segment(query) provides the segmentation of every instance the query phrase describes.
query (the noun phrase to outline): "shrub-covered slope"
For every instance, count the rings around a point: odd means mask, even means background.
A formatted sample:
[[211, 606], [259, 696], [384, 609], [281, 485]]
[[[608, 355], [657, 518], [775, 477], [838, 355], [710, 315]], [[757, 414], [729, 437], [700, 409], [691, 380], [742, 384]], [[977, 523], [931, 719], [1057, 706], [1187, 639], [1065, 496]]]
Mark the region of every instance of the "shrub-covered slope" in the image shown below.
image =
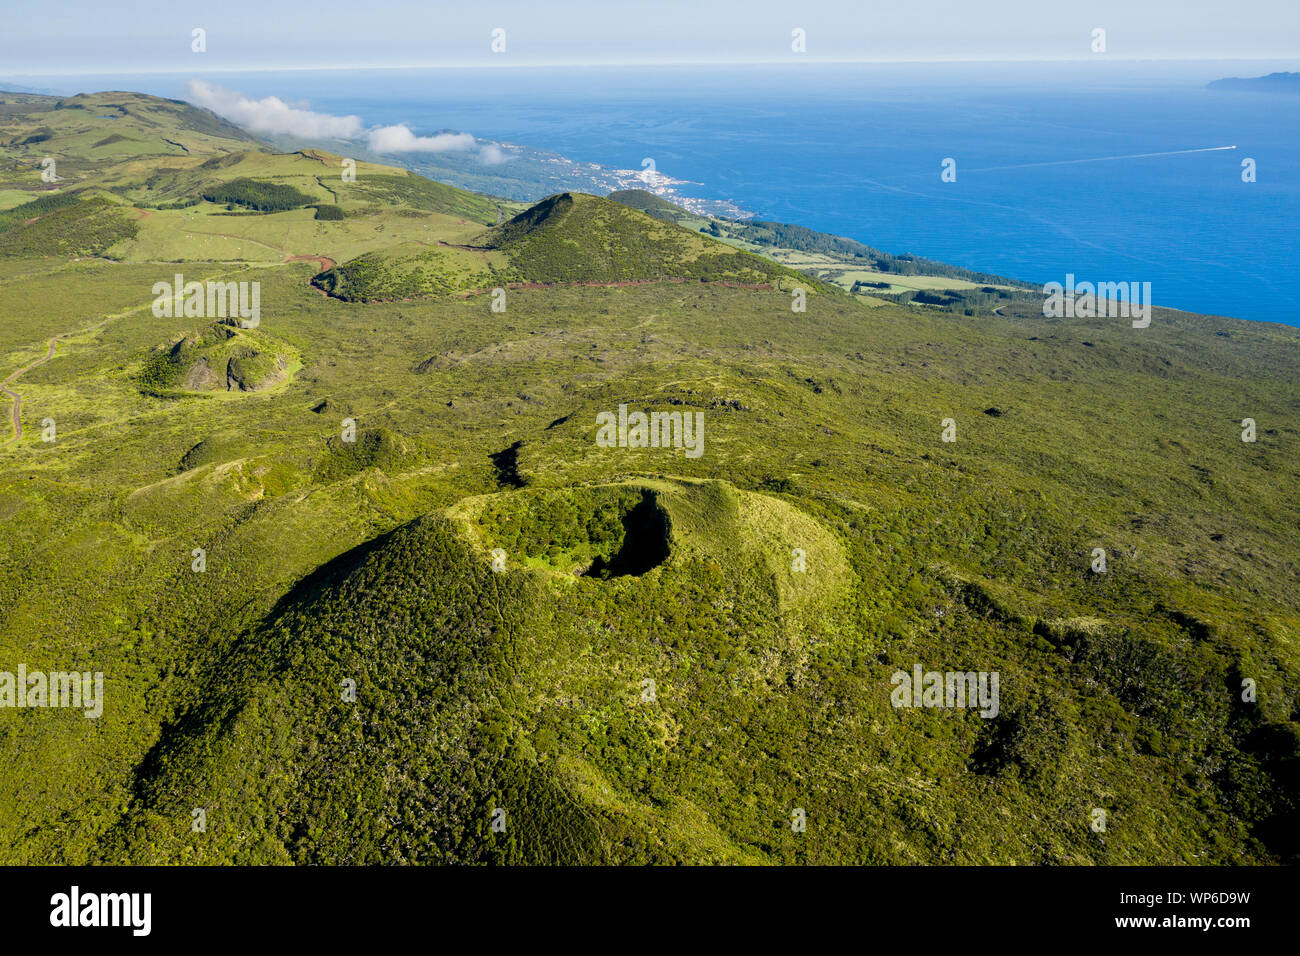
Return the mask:
[[[707, 827], [707, 841], [691, 844], [701, 808], [721, 813], [717, 795], [702, 789], [663, 805], [664, 833], [651, 823], [666, 793], [652, 776], [675, 761], [663, 744], [664, 710], [635, 674], [661, 674], [667, 646], [695, 655], [732, 645], [728, 673], [762, 688], [771, 665], [766, 655], [801, 655], [811, 627], [843, 597], [847, 570], [834, 539], [780, 502], [739, 495], [726, 485], [656, 482], [548, 494], [511, 493], [465, 502], [452, 519], [425, 517], [348, 553], [305, 579], [205, 677], [201, 699], [166, 733], [138, 770], [137, 798], [114, 838], [124, 856], [143, 862], [475, 862], [578, 863], [617, 860], [758, 858], [723, 829]], [[554, 710], [555, 696], [577, 693], [601, 671], [625, 674], [632, 711], [607, 715], [609, 740], [596, 751], [571, 733]], [[716, 615], [701, 613], [690, 634], [608, 633], [608, 626], [633, 627], [640, 609], [662, 600], [701, 599], [712, 593], [731, 609]], [[817, 587], [796, 582], [762, 551], [782, 528], [804, 540], [833, 575]], [[723, 672], [706, 663], [691, 687], [667, 691], [695, 714], [674, 733], [699, 734]], [[554, 550], [547, 530], [583, 555], [604, 551], [578, 578], [529, 568]], [[522, 540], [505, 529], [522, 518], [534, 537]], [[723, 580], [712, 557], [730, 556], [730, 580]], [[504, 563], [493, 568], [494, 549], [509, 543]], [[203, 809], [205, 831], [192, 830], [194, 809]], [[725, 786], [739, 800], [739, 780]], [[647, 524], [644, 509], [661, 516]]]
[[657, 220], [614, 201], [582, 194], [566, 193], [547, 198], [464, 245], [427, 248], [400, 246], [369, 253], [328, 270], [313, 281], [333, 296], [352, 301], [388, 301], [522, 284], [617, 284], [658, 281], [723, 282], [786, 289], [798, 286], [813, 292], [822, 284], [772, 262], [703, 237], [677, 225]]
[[[535, 599], [520, 580], [497, 581], [485, 563], [473, 561], [445, 518], [419, 520], [337, 560], [300, 584], [208, 677], [209, 696], [162, 739], [140, 768], [137, 803], [116, 834], [123, 857], [143, 862], [272, 863], [596, 862], [602, 857], [598, 834], [580, 807], [511, 741], [511, 685], [520, 666], [516, 653]], [[492, 810], [508, 807], [507, 828], [499, 841], [491, 839]], [[205, 832], [193, 832], [194, 809], [204, 810]]]
[[769, 262], [705, 239], [685, 229], [653, 218], [612, 201], [582, 194], [564, 193], [545, 199], [487, 234], [486, 245], [509, 254], [511, 275], [522, 281], [549, 282], [617, 282], [671, 277], [718, 281], [773, 283], [788, 272]]

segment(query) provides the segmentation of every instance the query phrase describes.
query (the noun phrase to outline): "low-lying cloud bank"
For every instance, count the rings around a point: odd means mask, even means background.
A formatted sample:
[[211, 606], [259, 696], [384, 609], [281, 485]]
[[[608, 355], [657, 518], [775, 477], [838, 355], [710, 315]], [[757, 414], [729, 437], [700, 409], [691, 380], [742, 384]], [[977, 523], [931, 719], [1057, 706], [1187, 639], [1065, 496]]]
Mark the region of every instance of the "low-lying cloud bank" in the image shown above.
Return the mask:
[[405, 152], [434, 152], [473, 150], [475, 144], [474, 136], [466, 133], [440, 133], [433, 136], [417, 136], [404, 124], [377, 128], [369, 132], [368, 141], [370, 150], [380, 153]]
[[[366, 129], [358, 116], [336, 116], [292, 106], [275, 96], [253, 99], [235, 91], [197, 80], [187, 83], [190, 101], [254, 132], [268, 134], [280, 134], [316, 139], [358, 139], [364, 137], [370, 150], [376, 153], [436, 152], [470, 152], [478, 146], [472, 134], [446, 132], [428, 136], [417, 136], [405, 123]], [[514, 157], [491, 143], [480, 148], [478, 158], [487, 165], [500, 165]]]
[[360, 118], [356, 116], [339, 117], [292, 107], [279, 98], [271, 96], [258, 100], [251, 99], [236, 91], [220, 87], [198, 80], [188, 82], [188, 93], [192, 102], [254, 132], [273, 134], [283, 134], [312, 138], [352, 139], [359, 135], [363, 128]]

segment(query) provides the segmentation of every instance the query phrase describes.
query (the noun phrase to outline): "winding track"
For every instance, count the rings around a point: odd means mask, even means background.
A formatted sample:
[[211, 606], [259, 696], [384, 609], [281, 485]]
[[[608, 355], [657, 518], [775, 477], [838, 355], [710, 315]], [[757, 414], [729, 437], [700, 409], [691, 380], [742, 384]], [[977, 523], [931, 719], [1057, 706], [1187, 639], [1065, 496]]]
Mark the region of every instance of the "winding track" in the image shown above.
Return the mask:
[[0, 390], [13, 399], [12, 418], [13, 435], [4, 444], [10, 444], [20, 439], [22, 435], [21, 410], [22, 399], [20, 394], [7, 387], [27, 372], [47, 362], [54, 356], [57, 338], [50, 338], [48, 350], [45, 356], [11, 374], [0, 386]]

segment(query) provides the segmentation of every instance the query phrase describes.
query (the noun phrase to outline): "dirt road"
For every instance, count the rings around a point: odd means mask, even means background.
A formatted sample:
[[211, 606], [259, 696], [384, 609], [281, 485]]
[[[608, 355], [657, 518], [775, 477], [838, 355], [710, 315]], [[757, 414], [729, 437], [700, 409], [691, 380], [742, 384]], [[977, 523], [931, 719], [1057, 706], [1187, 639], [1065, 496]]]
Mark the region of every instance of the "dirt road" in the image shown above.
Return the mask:
[[25, 373], [47, 362], [54, 356], [57, 338], [50, 338], [47, 354], [38, 360], [12, 373], [0, 386], [0, 390], [13, 399], [12, 420], [13, 435], [4, 444], [9, 444], [20, 439], [22, 435], [21, 408], [22, 400], [21, 395], [8, 387]]

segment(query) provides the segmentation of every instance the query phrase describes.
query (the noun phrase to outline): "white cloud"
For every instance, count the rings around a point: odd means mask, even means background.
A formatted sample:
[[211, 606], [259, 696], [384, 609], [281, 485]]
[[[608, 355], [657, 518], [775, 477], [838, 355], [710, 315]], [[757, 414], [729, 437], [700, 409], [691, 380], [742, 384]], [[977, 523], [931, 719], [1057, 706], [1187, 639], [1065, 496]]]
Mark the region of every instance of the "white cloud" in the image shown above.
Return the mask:
[[271, 96], [258, 100], [251, 99], [236, 91], [223, 88], [198, 80], [188, 82], [188, 93], [192, 102], [254, 132], [270, 134], [284, 134], [308, 138], [348, 139], [359, 135], [363, 129], [358, 116], [335, 116], [293, 107], [277, 97]]
[[441, 133], [430, 136], [417, 136], [404, 124], [380, 127], [369, 132], [369, 148], [376, 153], [415, 152], [441, 152], [467, 150], [474, 148], [475, 142], [473, 135], [465, 133]]
[[[428, 136], [418, 136], [405, 124], [377, 127], [367, 131], [358, 116], [337, 116], [315, 112], [289, 104], [275, 96], [254, 100], [238, 92], [192, 79], [188, 84], [188, 93], [192, 102], [252, 131], [267, 134], [284, 134], [310, 139], [352, 139], [367, 136], [369, 148], [376, 153], [432, 152], [467, 151], [475, 148], [476, 142], [472, 134], [446, 132]], [[487, 165], [498, 165], [515, 158], [494, 145], [487, 145], [480, 150], [479, 158]]]
[[479, 155], [480, 161], [485, 165], [492, 166], [504, 164], [516, 158], [515, 153], [508, 153], [495, 144], [486, 144], [481, 149]]

